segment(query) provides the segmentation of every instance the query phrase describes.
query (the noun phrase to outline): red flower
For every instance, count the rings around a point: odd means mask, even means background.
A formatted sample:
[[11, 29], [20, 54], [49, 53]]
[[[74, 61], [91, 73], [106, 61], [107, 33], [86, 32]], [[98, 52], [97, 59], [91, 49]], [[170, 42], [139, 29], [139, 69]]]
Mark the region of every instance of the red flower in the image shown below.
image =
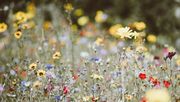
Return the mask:
[[142, 97], [140, 101], [141, 102], [147, 102], [146, 98], [144, 97]]
[[142, 80], [146, 79], [146, 74], [144, 73], [140, 73], [139, 76], [140, 79]]
[[67, 86], [66, 85], [63, 89], [63, 93], [66, 94], [70, 91], [69, 90]]
[[160, 82], [156, 79], [152, 77], [150, 77], [149, 80], [152, 84], [153, 83], [154, 86], [159, 85], [160, 85]]
[[167, 56], [166, 55], [165, 60], [168, 58], [171, 60], [172, 58], [176, 53], [177, 52], [169, 52]]
[[73, 75], [73, 80], [77, 80], [78, 79], [78, 75], [76, 74]]
[[168, 81], [164, 80], [163, 83], [166, 88], [167, 88], [172, 84]]

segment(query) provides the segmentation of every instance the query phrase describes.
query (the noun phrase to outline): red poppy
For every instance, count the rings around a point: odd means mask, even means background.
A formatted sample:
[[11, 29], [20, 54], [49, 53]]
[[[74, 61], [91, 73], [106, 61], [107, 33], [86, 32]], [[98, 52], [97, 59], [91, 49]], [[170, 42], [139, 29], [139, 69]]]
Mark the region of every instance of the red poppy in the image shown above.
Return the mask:
[[139, 76], [140, 79], [142, 80], [146, 79], [146, 74], [144, 73], [140, 73]]
[[172, 84], [168, 81], [164, 80], [163, 83], [166, 88], [167, 88]]
[[67, 86], [66, 85], [63, 89], [63, 93], [66, 94], [70, 91], [69, 90]]

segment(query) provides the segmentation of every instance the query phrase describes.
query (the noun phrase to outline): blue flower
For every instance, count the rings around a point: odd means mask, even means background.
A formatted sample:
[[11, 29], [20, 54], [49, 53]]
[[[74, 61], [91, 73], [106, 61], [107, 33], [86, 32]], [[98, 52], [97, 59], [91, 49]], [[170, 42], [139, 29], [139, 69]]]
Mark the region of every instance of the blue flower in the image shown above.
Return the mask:
[[55, 96], [55, 100], [57, 100], [58, 101], [62, 99], [62, 97], [60, 96]]
[[51, 64], [46, 64], [45, 67], [46, 68], [49, 70], [53, 68], [53, 65]]

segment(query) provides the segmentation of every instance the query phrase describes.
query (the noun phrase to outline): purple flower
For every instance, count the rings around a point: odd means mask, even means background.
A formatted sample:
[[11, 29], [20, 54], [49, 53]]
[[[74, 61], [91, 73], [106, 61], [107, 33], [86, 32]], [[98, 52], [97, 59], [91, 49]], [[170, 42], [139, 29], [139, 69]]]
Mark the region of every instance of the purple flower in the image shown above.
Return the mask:
[[167, 56], [166, 55], [165, 59], [166, 61], [168, 57], [171, 61], [172, 57], [177, 53], [175, 52], [169, 52]]
[[4, 87], [1, 83], [0, 85], [0, 91], [1, 93], [4, 89]]
[[62, 97], [60, 96], [55, 96], [55, 100], [57, 100], [58, 101], [62, 99]]

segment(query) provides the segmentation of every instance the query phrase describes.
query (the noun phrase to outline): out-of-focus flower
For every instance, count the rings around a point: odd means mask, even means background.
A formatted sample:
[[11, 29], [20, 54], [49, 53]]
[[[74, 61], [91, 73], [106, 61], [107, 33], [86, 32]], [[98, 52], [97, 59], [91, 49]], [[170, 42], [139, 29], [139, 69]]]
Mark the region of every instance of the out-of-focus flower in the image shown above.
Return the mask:
[[0, 33], [1, 33], [7, 30], [7, 24], [3, 23], [0, 23]]
[[55, 100], [59, 101], [64, 97], [61, 96], [55, 96]]
[[0, 86], [0, 93], [4, 91], [4, 87], [1, 83]]
[[17, 22], [18, 23], [23, 23], [27, 21], [27, 16], [25, 12], [20, 11], [15, 14], [15, 19]]
[[80, 26], [82, 26], [86, 25], [89, 21], [89, 17], [87, 16], [83, 16], [77, 19], [79, 20], [77, 21]]
[[167, 90], [168, 89], [152, 89], [148, 91], [147, 91], [145, 96], [147, 100], [147, 102], [170, 102], [170, 96]]
[[85, 96], [84, 98], [83, 96], [83, 101], [88, 102], [89, 102], [90, 98], [90, 96]]
[[51, 27], [52, 29], [52, 23], [49, 21], [45, 21], [43, 24], [43, 28], [46, 30], [50, 29]]
[[146, 78], [146, 74], [144, 73], [140, 73], [139, 76], [140, 79], [145, 80]]
[[168, 81], [164, 80], [163, 83], [166, 88], [167, 88], [172, 84]]
[[180, 66], [180, 58], [176, 60], [176, 64], [179, 66]]
[[160, 85], [160, 83], [157, 78], [151, 76], [149, 79], [150, 82], [155, 86]]
[[46, 68], [49, 70], [53, 68], [54, 66], [51, 64], [46, 64], [45, 67]]
[[72, 31], [77, 32], [78, 30], [78, 26], [75, 24], [74, 23], [71, 27]]
[[69, 92], [69, 88], [66, 86], [64, 86], [63, 90], [63, 94], [67, 94]]
[[102, 11], [97, 11], [96, 13], [95, 20], [97, 23], [101, 23], [105, 22], [108, 17], [109, 16]]
[[125, 94], [125, 99], [129, 101], [133, 98], [133, 96], [128, 94], [126, 96]]
[[38, 70], [37, 72], [37, 76], [42, 77], [44, 77], [46, 72], [43, 70]]
[[33, 63], [29, 65], [29, 69], [31, 70], [35, 70], [37, 66], [37, 64], [35, 63]]
[[27, 12], [26, 14], [29, 20], [30, 19], [34, 17], [36, 12], [36, 8], [34, 3], [30, 2], [30, 4], [29, 2], [26, 8]]
[[77, 9], [74, 11], [74, 15], [80, 17], [78, 16], [82, 16], [84, 13], [82, 9]]
[[92, 102], [97, 102], [99, 99], [99, 97], [92, 97]]
[[60, 59], [61, 55], [61, 53], [59, 52], [55, 52], [53, 55], [53, 59], [56, 59], [54, 60], [59, 59]]
[[157, 40], [156, 36], [152, 34], [151, 34], [147, 36], [147, 41], [151, 43], [155, 43]]
[[103, 76], [101, 75], [93, 74], [92, 73], [91, 78], [99, 80], [102, 80], [103, 78]]
[[122, 25], [121, 24], [117, 24], [115, 25], [114, 25], [109, 28], [109, 32], [112, 36], [117, 37], [118, 37], [117, 34], [117, 30], [120, 28], [122, 28]]
[[42, 86], [42, 82], [38, 81], [35, 81], [33, 84], [33, 88], [40, 88]]
[[14, 35], [16, 39], [20, 39], [22, 35], [22, 32], [20, 31], [16, 31], [14, 34]]
[[74, 9], [71, 3], [68, 3], [64, 5], [64, 9], [68, 12], [70, 12]]
[[17, 83], [17, 79], [13, 79], [12, 82], [13, 85], [16, 85]]
[[165, 60], [168, 58], [171, 60], [176, 53], [177, 52], [169, 52], [167, 56], [166, 55]]
[[100, 45], [102, 45], [104, 40], [103, 38], [97, 38], [95, 42], [95, 44]]
[[137, 46], [136, 49], [136, 51], [140, 53], [145, 52], [148, 50], [145, 46]]
[[145, 29], [146, 28], [146, 24], [143, 22], [134, 22], [134, 23], [130, 25], [130, 27], [135, 28], [135, 29], [140, 31]]
[[117, 29], [117, 34], [116, 32], [117, 36], [116, 34], [117, 37], [122, 39], [127, 38], [131, 38], [131, 36], [132, 30], [128, 27], [125, 27]]

